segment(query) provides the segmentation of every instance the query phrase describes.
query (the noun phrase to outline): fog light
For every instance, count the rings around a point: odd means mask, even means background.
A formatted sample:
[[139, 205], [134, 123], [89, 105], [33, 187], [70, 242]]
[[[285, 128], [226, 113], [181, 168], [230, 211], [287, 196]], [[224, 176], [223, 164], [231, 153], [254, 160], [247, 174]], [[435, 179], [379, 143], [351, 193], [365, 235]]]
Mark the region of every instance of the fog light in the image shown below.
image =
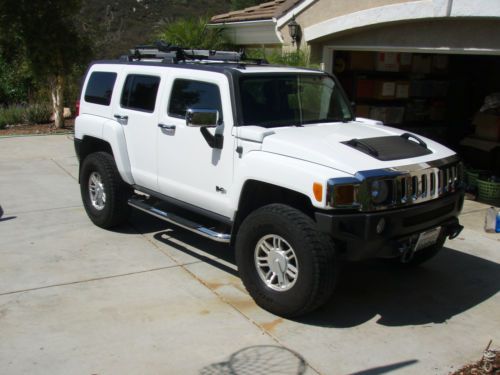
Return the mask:
[[381, 218], [378, 222], [376, 228], [376, 232], [377, 234], [381, 234], [384, 230], [386, 225], [386, 222], [384, 218]]

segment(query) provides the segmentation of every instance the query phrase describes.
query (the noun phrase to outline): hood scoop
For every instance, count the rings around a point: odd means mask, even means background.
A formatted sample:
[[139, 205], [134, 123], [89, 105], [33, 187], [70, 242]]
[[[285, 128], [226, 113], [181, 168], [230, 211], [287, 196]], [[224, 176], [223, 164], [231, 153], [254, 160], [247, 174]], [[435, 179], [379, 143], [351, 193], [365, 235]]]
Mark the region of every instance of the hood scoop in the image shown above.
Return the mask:
[[432, 151], [428, 149], [426, 143], [421, 139], [415, 135], [409, 133], [405, 133], [400, 136], [389, 136], [359, 139], [353, 139], [343, 142], [342, 143], [381, 161], [387, 161], [411, 158], [427, 155], [432, 153]]

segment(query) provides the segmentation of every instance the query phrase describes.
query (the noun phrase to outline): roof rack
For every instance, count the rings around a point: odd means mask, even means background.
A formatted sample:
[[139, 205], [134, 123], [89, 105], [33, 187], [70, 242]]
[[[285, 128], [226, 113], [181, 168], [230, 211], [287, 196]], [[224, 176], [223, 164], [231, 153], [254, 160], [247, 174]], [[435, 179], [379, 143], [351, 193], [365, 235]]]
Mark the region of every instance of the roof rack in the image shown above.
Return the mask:
[[127, 61], [160, 60], [165, 63], [174, 64], [181, 62], [208, 62], [231, 63], [235, 63], [240, 65], [251, 64], [261, 65], [269, 63], [264, 59], [251, 59], [246, 57], [244, 51], [237, 52], [235, 51], [222, 51], [194, 49], [187, 49], [169, 44], [163, 41], [158, 41], [151, 45], [139, 45], [129, 51], [129, 54], [120, 58]]

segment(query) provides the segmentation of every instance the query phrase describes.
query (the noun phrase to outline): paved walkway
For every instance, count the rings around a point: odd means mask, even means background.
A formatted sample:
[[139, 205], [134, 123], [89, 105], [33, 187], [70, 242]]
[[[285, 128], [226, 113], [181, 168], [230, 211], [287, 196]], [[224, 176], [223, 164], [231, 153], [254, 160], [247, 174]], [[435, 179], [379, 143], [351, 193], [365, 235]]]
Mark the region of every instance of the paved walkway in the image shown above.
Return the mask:
[[113, 232], [100, 229], [91, 224], [82, 208], [76, 176], [78, 168], [71, 139], [68, 135], [0, 139], [0, 204], [5, 212], [0, 224], [0, 374], [286, 374], [446, 374], [455, 367], [479, 358], [490, 338], [500, 347], [500, 235], [483, 233], [482, 228], [486, 206], [468, 201], [461, 219], [467, 227], [458, 239], [448, 242], [442, 253], [423, 267], [409, 271], [397, 269], [376, 261], [348, 265], [344, 268], [336, 295], [325, 308], [298, 321], [283, 320], [258, 308], [248, 296], [238, 278], [231, 249], [214, 243], [140, 213], [134, 213], [129, 225]]

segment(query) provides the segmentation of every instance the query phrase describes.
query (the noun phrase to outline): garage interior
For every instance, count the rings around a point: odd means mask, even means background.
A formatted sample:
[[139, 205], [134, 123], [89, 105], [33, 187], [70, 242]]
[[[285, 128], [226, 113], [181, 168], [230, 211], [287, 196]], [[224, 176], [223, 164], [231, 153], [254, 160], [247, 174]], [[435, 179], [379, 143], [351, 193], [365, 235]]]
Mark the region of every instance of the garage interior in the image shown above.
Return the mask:
[[[393, 25], [355, 32], [323, 42], [329, 48], [322, 51], [331, 53], [331, 69], [341, 83], [354, 106], [356, 116], [378, 120], [387, 125], [400, 128], [423, 135], [446, 145], [461, 154], [466, 166], [466, 176], [469, 180], [468, 190], [483, 201], [500, 206], [500, 50], [497, 39], [489, 27], [499, 23], [493, 22], [483, 22], [481, 27], [474, 33], [469, 33], [471, 25], [465, 23], [432, 21], [418, 27], [414, 24]], [[488, 184], [488, 191], [481, 196], [477, 184], [478, 178]], [[440, 39], [431, 37], [440, 34]]]

